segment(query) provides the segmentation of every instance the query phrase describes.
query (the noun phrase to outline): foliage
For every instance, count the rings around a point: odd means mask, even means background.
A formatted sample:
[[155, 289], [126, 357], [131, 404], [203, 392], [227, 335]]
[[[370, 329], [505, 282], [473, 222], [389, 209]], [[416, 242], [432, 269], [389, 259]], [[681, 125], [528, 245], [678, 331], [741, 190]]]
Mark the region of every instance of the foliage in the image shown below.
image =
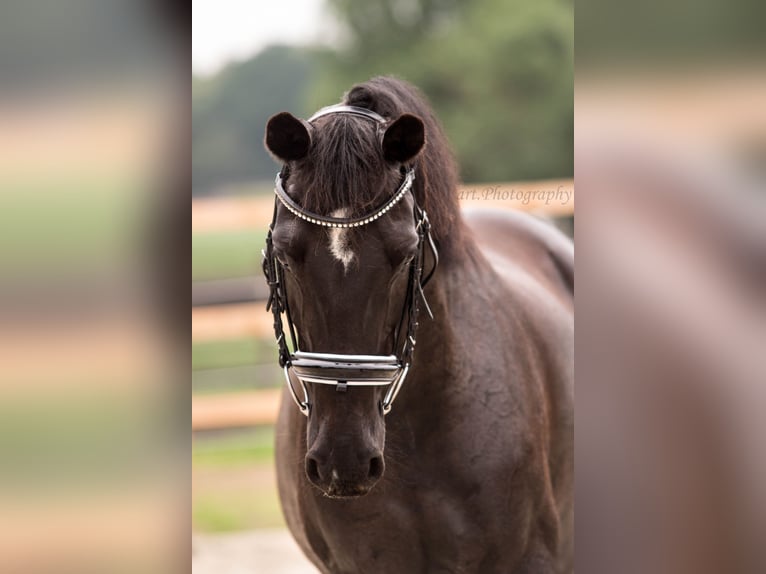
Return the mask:
[[268, 118], [279, 111], [290, 110], [298, 114], [305, 113], [303, 95], [307, 92], [312, 59], [311, 52], [305, 49], [285, 46], [272, 46], [246, 62], [231, 64], [213, 78], [193, 78], [192, 121], [192, 163], [193, 189], [196, 195], [229, 183], [274, 177], [275, 165], [263, 148], [264, 127]]
[[573, 168], [573, 1], [563, 0], [327, 0], [342, 29], [343, 44], [336, 49], [273, 47], [246, 62], [230, 66], [212, 79], [195, 79], [193, 104], [194, 170], [195, 193], [206, 192], [225, 183], [247, 179], [271, 179], [275, 165], [262, 148], [263, 127], [271, 114], [285, 109], [303, 117], [313, 109], [336, 102], [352, 85], [376, 75], [394, 74], [412, 82], [427, 95], [446, 129], [458, 157], [463, 179], [470, 182], [520, 180], [572, 176]]
[[[318, 76], [312, 102], [316, 107], [338, 99], [337, 86], [347, 87], [374, 75], [393, 73], [416, 84], [430, 99], [444, 125], [457, 154], [463, 179], [470, 182], [529, 179], [572, 176], [573, 170], [573, 5], [569, 0], [478, 0], [471, 2], [424, 0], [407, 3], [407, 10], [395, 8], [406, 3], [375, 0], [351, 3], [347, 0], [331, 0], [351, 39], [347, 49], [323, 61], [324, 74]], [[372, 20], [375, 30], [364, 28]]]

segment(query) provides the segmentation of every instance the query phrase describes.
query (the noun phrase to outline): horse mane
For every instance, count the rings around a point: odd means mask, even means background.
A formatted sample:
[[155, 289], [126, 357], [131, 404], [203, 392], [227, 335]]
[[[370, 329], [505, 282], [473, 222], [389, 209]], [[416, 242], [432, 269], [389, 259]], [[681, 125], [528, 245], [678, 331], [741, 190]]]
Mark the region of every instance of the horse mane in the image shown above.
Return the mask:
[[[389, 120], [394, 120], [404, 113], [411, 113], [421, 118], [425, 126], [426, 145], [415, 160], [416, 177], [414, 187], [414, 194], [420, 206], [426, 209], [432, 225], [432, 233], [444, 257], [456, 254], [463, 244], [463, 229], [457, 192], [458, 178], [456, 165], [449, 144], [438, 119], [420, 91], [409, 83], [393, 77], [377, 77], [352, 87], [344, 96], [343, 104], [369, 109]], [[380, 129], [367, 119], [347, 114], [331, 114], [318, 120], [309, 155], [307, 161], [311, 163], [312, 193], [303, 199], [304, 208], [324, 214], [342, 205], [356, 216], [376, 206], [383, 200], [378, 186], [371, 189], [355, 185], [377, 175], [384, 179], [394, 168], [385, 161], [382, 154]], [[390, 194], [395, 189], [384, 189], [383, 193]]]

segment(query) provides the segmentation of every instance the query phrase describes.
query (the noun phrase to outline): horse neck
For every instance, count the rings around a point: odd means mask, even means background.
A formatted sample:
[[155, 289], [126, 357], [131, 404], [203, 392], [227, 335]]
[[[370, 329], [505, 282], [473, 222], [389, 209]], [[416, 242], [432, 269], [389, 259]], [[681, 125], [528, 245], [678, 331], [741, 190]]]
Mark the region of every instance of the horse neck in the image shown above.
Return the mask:
[[481, 301], [489, 283], [498, 278], [472, 241], [459, 258], [455, 257], [443, 262], [425, 292], [428, 303], [434, 315], [432, 320], [424, 310], [420, 313], [417, 343], [413, 359], [412, 386], [416, 385], [432, 400], [439, 400], [444, 394], [452, 391], [465, 366], [471, 359], [466, 350], [466, 340], [480, 336], [476, 323], [477, 314], [472, 311], [479, 305], [484, 305]]

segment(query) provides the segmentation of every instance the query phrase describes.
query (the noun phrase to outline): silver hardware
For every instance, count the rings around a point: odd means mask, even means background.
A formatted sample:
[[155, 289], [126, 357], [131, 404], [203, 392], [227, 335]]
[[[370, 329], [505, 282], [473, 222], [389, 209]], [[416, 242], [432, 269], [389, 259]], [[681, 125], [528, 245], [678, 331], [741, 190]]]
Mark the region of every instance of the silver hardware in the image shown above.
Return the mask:
[[300, 400], [295, 390], [289, 375], [289, 365], [284, 365], [283, 370], [287, 386], [290, 392], [291, 396], [301, 412], [304, 416], [309, 416], [310, 406], [309, 397], [307, 388], [302, 380], [300, 380], [304, 397], [304, 401]]
[[389, 386], [381, 403], [382, 412], [385, 416], [391, 411], [393, 403], [397, 397], [407, 376], [409, 369], [409, 363], [400, 369], [393, 381], [389, 379], [373, 380], [367, 379], [363, 380], [329, 379], [296, 375], [301, 384], [304, 399], [302, 401], [296, 392], [289, 374], [289, 365], [284, 365], [283, 370], [287, 386], [293, 400], [298, 407], [301, 413], [308, 417], [310, 412], [310, 397], [306, 383], [308, 382], [338, 386], [342, 385], [344, 391], [349, 387], [382, 386]]
[[386, 415], [391, 411], [392, 405], [404, 383], [409, 370], [409, 364], [406, 364], [396, 381], [392, 384], [381, 403], [383, 414]]
[[344, 380], [349, 387], [380, 386], [386, 386], [392, 384], [391, 379], [365, 379], [349, 380], [334, 378], [323, 378], [311, 376], [300, 375], [296, 374], [297, 378], [302, 381], [321, 384], [337, 385], [338, 380]]
[[294, 354], [295, 357], [301, 359], [310, 359], [332, 361], [354, 364], [377, 363], [387, 363], [396, 364], [398, 358], [394, 355], [374, 355], [352, 354], [342, 354], [324, 353], [300, 351], [296, 351]]

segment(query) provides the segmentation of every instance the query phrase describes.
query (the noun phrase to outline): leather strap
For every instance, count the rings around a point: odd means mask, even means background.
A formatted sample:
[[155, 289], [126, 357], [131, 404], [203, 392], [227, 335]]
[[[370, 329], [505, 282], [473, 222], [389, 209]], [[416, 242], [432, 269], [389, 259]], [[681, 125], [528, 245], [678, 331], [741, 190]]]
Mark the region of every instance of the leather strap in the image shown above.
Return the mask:
[[319, 110], [308, 119], [308, 122], [311, 122], [318, 118], [329, 114], [338, 113], [346, 113], [370, 119], [379, 123], [385, 123], [386, 119], [377, 113], [365, 108], [340, 104], [325, 107]]

